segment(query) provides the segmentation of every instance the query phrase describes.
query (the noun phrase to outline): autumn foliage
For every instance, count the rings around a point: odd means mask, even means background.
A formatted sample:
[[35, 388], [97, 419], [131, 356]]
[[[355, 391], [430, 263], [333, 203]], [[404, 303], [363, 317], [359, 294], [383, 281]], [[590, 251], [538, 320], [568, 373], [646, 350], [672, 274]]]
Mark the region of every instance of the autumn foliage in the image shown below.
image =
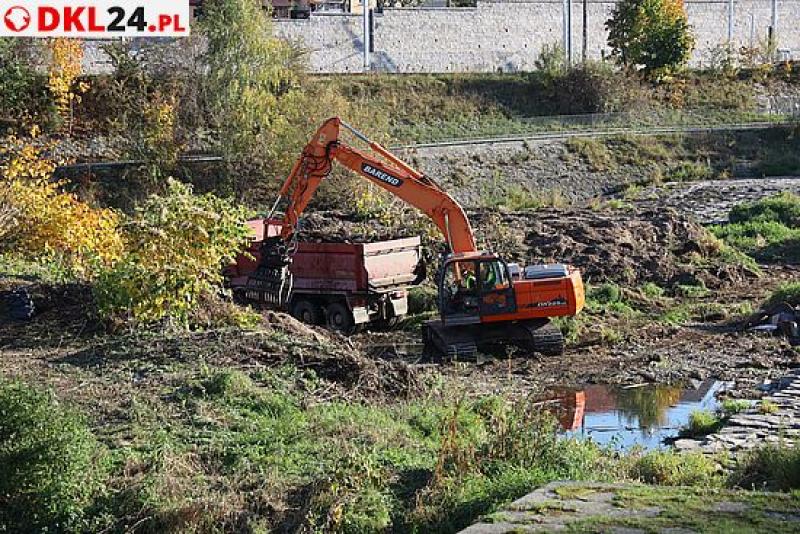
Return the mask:
[[683, 66], [687, 62], [694, 47], [695, 41], [681, 0], [619, 0], [606, 24], [609, 34], [608, 41], [614, 55], [623, 65], [637, 69], [641, 68], [645, 73], [658, 75], [673, 71]]
[[193, 195], [191, 186], [169, 179], [164, 195], [151, 195], [125, 224], [123, 230], [127, 246], [126, 254], [110, 268], [101, 272], [95, 289], [101, 314], [112, 319], [145, 323], [168, 318], [179, 323], [189, 323], [192, 314], [206, 298], [213, 297], [220, 288], [222, 281], [221, 268], [232, 261], [249, 239], [249, 231], [245, 223], [247, 211], [211, 194]]
[[96, 208], [80, 200], [73, 194], [63, 190], [64, 183], [52, 180], [55, 163], [41, 156], [42, 150], [29, 143], [18, 144], [13, 139], [11, 143], [19, 148], [0, 153], [0, 217], [5, 219], [0, 232], [0, 247], [13, 250], [31, 259], [57, 261], [69, 272], [78, 277], [89, 278], [98, 266], [109, 265], [121, 255], [124, 241], [118, 231], [120, 216], [115, 210]]

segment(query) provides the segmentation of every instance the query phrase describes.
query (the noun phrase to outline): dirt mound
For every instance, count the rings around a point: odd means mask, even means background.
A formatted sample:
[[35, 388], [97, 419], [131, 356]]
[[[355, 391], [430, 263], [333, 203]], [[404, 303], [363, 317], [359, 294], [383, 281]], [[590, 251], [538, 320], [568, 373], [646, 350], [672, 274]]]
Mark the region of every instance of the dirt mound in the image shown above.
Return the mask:
[[296, 319], [288, 314], [271, 310], [267, 310], [263, 314], [264, 321], [274, 328], [294, 336], [299, 336], [300, 338], [321, 343], [329, 340], [329, 333], [322, 329], [316, 329]]
[[652, 282], [668, 287], [677, 284], [693, 284], [701, 282], [710, 287], [717, 287], [730, 282], [739, 282], [754, 273], [733, 254], [727, 250], [700, 225], [672, 210], [607, 209], [594, 211], [589, 209], [574, 210], [547, 209], [529, 213], [493, 214], [479, 214], [473, 218], [478, 228], [486, 228], [489, 236], [499, 222], [504, 231], [511, 234], [504, 241], [520, 244], [527, 254], [524, 258], [512, 250], [504, 251], [502, 243], [496, 248], [510, 257], [531, 262], [564, 262], [580, 267], [587, 281], [596, 283], [608, 280], [631, 286]]
[[392, 221], [393, 224], [386, 224], [377, 219], [365, 219], [344, 211], [318, 211], [304, 213], [298, 227], [299, 238], [304, 241], [317, 242], [337, 242], [360, 243], [408, 237], [419, 235], [424, 220], [422, 216], [415, 213], [407, 216], [400, 220]]
[[423, 389], [417, 373], [402, 361], [374, 361], [347, 338], [310, 327], [283, 313], [267, 310], [261, 330], [249, 331], [232, 328], [214, 329], [197, 332], [176, 331], [167, 327], [137, 330], [131, 333], [111, 334], [93, 312], [94, 306], [90, 287], [77, 284], [55, 286], [16, 281], [2, 287], [5, 294], [22, 287], [33, 303], [34, 313], [28, 320], [17, 320], [11, 317], [7, 305], [0, 303], [0, 345], [9, 348], [62, 348], [66, 354], [61, 361], [68, 364], [101, 368], [137, 360], [166, 365], [174, 361], [196, 361], [205, 360], [234, 367], [252, 364], [274, 366], [293, 365], [301, 369], [311, 370], [321, 379], [331, 383], [331, 389], [345, 395], [356, 393], [366, 395], [412, 396]]
[[202, 361], [214, 366], [237, 368], [272, 367], [280, 368], [289, 365], [302, 371], [313, 372], [314, 377], [328, 383], [329, 396], [371, 396], [412, 397], [423, 390], [421, 379], [413, 368], [401, 361], [374, 361], [355, 348], [345, 339], [334, 339], [320, 343], [275, 326], [274, 330], [245, 331], [234, 329], [165, 333], [143, 332], [105, 338], [97, 342], [70, 351], [59, 359], [58, 363], [90, 368], [102, 373], [103, 369], [134, 365], [138, 368], [167, 367], [177, 363], [193, 363]]
[[[469, 215], [480, 246], [498, 252], [507, 260], [522, 263], [558, 262], [569, 263], [580, 268], [586, 280], [596, 283], [611, 281], [631, 286], [652, 282], [668, 287], [677, 284], [692, 284], [701, 282], [712, 288], [731, 282], [738, 282], [755, 274], [717, 241], [699, 224], [673, 210], [637, 209], [551, 209], [506, 213], [488, 210], [472, 211]], [[300, 234], [301, 239], [314, 241], [361, 242], [420, 234], [419, 220], [395, 221], [390, 227], [378, 221], [358, 221], [342, 212], [316, 212], [304, 216]], [[437, 233], [423, 233], [423, 242], [427, 257], [434, 258], [444, 250], [444, 242]]]

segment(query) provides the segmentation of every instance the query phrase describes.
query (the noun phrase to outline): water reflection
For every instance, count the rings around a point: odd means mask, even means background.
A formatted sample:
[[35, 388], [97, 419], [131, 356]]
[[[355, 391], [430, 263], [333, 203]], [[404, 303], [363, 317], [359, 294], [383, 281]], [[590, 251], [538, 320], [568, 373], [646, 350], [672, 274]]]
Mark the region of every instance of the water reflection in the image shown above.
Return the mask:
[[649, 448], [659, 447], [665, 439], [676, 436], [680, 428], [687, 423], [691, 413], [696, 410], [715, 410], [717, 405], [715, 395], [724, 384], [717, 381], [705, 381], [696, 388], [684, 389], [672, 386], [656, 385], [622, 388], [599, 385], [588, 385], [580, 389], [563, 389], [554, 391], [542, 401], [544, 406], [555, 414], [567, 435], [589, 438], [603, 445], [610, 444], [623, 448], [639, 445]]

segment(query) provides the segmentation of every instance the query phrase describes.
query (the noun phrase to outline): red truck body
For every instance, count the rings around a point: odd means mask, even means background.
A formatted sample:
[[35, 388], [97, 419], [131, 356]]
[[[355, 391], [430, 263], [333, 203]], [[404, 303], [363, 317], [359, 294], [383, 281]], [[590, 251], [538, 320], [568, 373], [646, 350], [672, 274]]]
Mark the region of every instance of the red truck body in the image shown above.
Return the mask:
[[[355, 326], [377, 321], [394, 322], [407, 313], [407, 287], [418, 282], [422, 254], [420, 237], [414, 237], [369, 243], [357, 243], [299, 242], [291, 257], [292, 288], [287, 308], [290, 313], [307, 322], [319, 323], [326, 321], [331, 327], [331, 314], [340, 313], [343, 306], [348, 310], [350, 317], [340, 318], [345, 326]], [[225, 272], [230, 286], [236, 291], [243, 291], [246, 296], [248, 278], [258, 265], [261, 243], [264, 238], [264, 225], [261, 219], [247, 222], [254, 233], [254, 238], [247, 252], [252, 258], [243, 253]], [[268, 224], [267, 238], [280, 234], [281, 224]]]

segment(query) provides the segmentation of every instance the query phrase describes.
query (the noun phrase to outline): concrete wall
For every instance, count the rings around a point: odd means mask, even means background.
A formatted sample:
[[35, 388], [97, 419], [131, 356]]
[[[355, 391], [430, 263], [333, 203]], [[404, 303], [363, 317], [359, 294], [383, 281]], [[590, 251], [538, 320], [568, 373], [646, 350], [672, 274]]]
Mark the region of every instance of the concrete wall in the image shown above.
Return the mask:
[[[476, 8], [410, 8], [386, 9], [383, 14], [376, 14], [372, 70], [390, 72], [518, 71], [531, 70], [543, 46], [561, 43], [563, 32], [563, 9], [561, 0], [505, 1], [480, 1]], [[278, 20], [275, 24], [276, 35], [303, 44], [310, 50], [310, 63], [312, 71], [326, 73], [363, 72], [362, 18], [358, 15], [321, 14], [306, 20]], [[686, 0], [687, 14], [696, 34], [697, 46], [691, 62], [695, 65], [707, 64], [714, 49], [727, 41], [728, 1]], [[755, 46], [766, 40], [771, 18], [771, 0], [736, 0], [734, 12], [734, 46]], [[778, 47], [787, 50], [789, 56], [800, 60], [800, 0], [778, 0]], [[614, 5], [611, 1], [589, 0], [587, 22], [588, 32], [587, 51], [590, 58], [599, 58], [608, 52], [604, 25]], [[572, 40], [573, 58], [580, 59], [582, 47], [582, 2], [572, 0]]]

